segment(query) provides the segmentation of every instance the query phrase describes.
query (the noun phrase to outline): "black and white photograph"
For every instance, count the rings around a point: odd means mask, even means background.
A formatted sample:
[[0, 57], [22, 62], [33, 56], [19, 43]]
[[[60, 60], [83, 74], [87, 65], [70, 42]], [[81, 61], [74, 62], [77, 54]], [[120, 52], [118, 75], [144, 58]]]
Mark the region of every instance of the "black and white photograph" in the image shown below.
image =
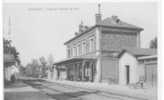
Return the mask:
[[158, 100], [158, 66], [158, 58], [159, 21], [159, 2], [154, 1], [148, 2], [132, 2], [128, 1], [124, 2], [103, 2], [100, 1], [91, 3], [87, 2], [83, 3], [7, 3], [2, 3], [2, 24], [3, 62], [3, 90], [4, 100]]

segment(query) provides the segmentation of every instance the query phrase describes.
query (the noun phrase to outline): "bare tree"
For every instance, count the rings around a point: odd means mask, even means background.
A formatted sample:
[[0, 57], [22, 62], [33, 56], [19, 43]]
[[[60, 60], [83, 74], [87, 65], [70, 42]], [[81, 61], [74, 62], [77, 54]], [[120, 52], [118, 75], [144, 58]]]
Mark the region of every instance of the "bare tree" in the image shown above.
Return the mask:
[[46, 70], [47, 72], [47, 66], [46, 65], [47, 63], [45, 57], [44, 58], [43, 56], [39, 58], [40, 62], [42, 65], [42, 77], [46, 77], [47, 75]]
[[150, 48], [155, 49], [157, 49], [157, 41], [158, 43], [157, 38], [156, 36], [154, 39], [150, 41]]
[[48, 57], [48, 63], [51, 67], [53, 65], [54, 61], [53, 55], [51, 53]]
[[48, 61], [49, 71], [53, 72], [53, 67], [54, 59], [52, 54], [51, 53], [48, 57]]

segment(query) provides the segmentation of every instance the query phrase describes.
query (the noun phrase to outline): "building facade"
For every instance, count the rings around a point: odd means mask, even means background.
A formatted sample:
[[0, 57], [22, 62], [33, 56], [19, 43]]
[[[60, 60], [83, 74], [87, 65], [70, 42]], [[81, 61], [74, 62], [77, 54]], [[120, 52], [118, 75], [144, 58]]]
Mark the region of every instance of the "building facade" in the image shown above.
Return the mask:
[[145, 82], [148, 86], [156, 87], [157, 85], [158, 73], [157, 75], [158, 69], [157, 65], [158, 66], [157, 62], [158, 64], [158, 60], [157, 55], [153, 55], [151, 56], [147, 56], [138, 58], [138, 60], [141, 68], [142, 66], [144, 69], [143, 74], [144, 72], [144, 76]]
[[96, 22], [95, 20], [95, 25], [94, 25], [90, 27], [86, 26], [81, 23], [79, 26], [79, 32], [76, 32], [74, 37], [64, 43], [67, 48], [67, 58], [54, 64], [56, 66], [57, 74], [57, 79], [65, 80], [78, 81], [102, 82], [117, 83], [119, 83], [119, 60], [118, 56], [121, 52], [123, 47], [140, 48], [140, 33], [143, 29], [134, 25], [129, 24], [120, 20], [117, 16], [113, 16], [106, 18], [102, 20], [102, 15], [99, 13], [95, 15]]
[[11, 81], [12, 76], [16, 76], [14, 77], [17, 78], [19, 71], [18, 65], [17, 65], [15, 61], [17, 60], [15, 59], [14, 55], [10, 54], [6, 54], [5, 52], [4, 56], [3, 60], [4, 58], [4, 65], [3, 63], [4, 67], [4, 78], [5, 82]]

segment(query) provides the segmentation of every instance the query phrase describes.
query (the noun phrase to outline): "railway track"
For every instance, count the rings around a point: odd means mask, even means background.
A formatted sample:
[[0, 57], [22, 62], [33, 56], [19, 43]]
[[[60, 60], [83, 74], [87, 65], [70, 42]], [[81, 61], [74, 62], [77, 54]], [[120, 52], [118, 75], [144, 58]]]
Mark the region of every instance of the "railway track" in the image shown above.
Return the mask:
[[[146, 99], [141, 98], [137, 98], [126, 96], [118, 95], [108, 92], [96, 91], [98, 90], [85, 88], [80, 87], [76, 87], [71, 85], [67, 85], [53, 82], [52, 84], [52, 82], [48, 82], [43, 80], [24, 80], [24, 84], [25, 83], [33, 87], [34, 88], [38, 89], [42, 92], [43, 92], [47, 95], [51, 97], [56, 99], [55, 94], [62, 94], [62, 96], [66, 96], [63, 98], [71, 98], [71, 100], [86, 100], [81, 97], [81, 96], [91, 94], [95, 94], [93, 95], [104, 97], [109, 99], [106, 100], [148, 100]], [[63, 100], [63, 99], [58, 98], [57, 100]], [[59, 89], [55, 87], [60, 87]], [[65, 99], [65, 100], [69, 100], [70, 99]], [[71, 93], [70, 91], [71, 89]]]
[[[58, 89], [50, 88], [50, 87], [43, 84], [43, 82], [37, 82], [31, 81], [27, 80], [29, 81], [22, 81], [25, 83], [33, 87], [33, 88], [37, 89], [43, 93], [51, 97], [52, 98], [59, 100], [63, 100], [63, 98], [71, 98], [71, 100], [81, 100], [83, 99], [76, 96], [71, 95], [63, 91]], [[62, 97], [61, 98], [57, 97], [53, 97], [56, 95], [54, 94], [62, 94]]]

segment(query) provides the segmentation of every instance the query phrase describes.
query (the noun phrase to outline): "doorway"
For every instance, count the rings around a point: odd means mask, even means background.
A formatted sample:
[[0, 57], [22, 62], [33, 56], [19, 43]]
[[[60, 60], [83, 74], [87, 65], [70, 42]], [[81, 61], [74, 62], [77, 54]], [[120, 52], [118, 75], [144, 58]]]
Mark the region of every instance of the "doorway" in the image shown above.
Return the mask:
[[130, 67], [131, 66], [127, 65], [125, 66], [126, 70], [126, 73], [125, 71], [126, 77], [126, 84], [129, 84], [130, 82]]

